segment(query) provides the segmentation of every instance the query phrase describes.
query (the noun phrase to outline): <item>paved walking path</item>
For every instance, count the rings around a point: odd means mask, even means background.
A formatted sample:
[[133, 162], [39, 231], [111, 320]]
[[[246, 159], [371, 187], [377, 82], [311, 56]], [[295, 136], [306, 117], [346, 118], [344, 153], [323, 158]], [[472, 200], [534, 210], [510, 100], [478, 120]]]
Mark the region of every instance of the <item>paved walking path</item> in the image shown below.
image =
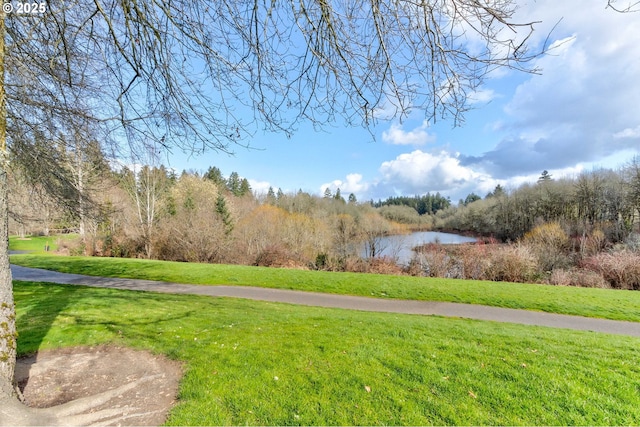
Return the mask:
[[542, 326], [599, 332], [640, 337], [640, 322], [627, 322], [513, 309], [467, 304], [440, 302], [387, 299], [351, 296], [242, 286], [214, 286], [182, 284], [135, 279], [109, 278], [61, 273], [53, 271], [10, 265], [14, 280], [37, 281], [141, 291], [148, 291], [178, 294], [190, 294], [219, 297], [229, 297], [312, 306], [368, 311], [442, 316]]

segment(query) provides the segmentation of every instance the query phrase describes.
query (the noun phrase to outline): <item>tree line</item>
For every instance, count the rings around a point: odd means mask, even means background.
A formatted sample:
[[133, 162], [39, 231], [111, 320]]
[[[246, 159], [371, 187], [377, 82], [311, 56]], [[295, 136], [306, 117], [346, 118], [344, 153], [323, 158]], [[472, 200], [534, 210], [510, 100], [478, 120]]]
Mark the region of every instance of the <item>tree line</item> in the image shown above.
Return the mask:
[[381, 236], [406, 232], [406, 227], [381, 215], [379, 211], [367, 203], [358, 203], [352, 195], [347, 203], [342, 197], [320, 197], [301, 190], [295, 193], [271, 190], [265, 195], [254, 194], [247, 179], [234, 172], [225, 178], [218, 167], [212, 166], [204, 174], [183, 171], [180, 176], [163, 166], [124, 167], [117, 169], [91, 168], [88, 164], [85, 170], [84, 198], [93, 202], [82, 210], [68, 209], [39, 188], [38, 183], [28, 183], [18, 169], [9, 174], [14, 188], [10, 226], [13, 234], [45, 234], [62, 231], [79, 233], [79, 243], [67, 249], [76, 254], [128, 257], [140, 257], [179, 261], [235, 263], [261, 265], [284, 265], [343, 270], [350, 263], [358, 263], [363, 253], [374, 258], [381, 252]]
[[[339, 191], [320, 197], [301, 191], [289, 194], [270, 188], [266, 195], [254, 195], [247, 179], [234, 172], [227, 177], [214, 165], [204, 173], [184, 172], [179, 176], [163, 166], [144, 166], [135, 170], [125, 167], [113, 171], [98, 153], [79, 161], [72, 152], [66, 154], [69, 175], [76, 175], [74, 191], [82, 208], [69, 208], [50, 195], [41, 183], [29, 181], [28, 176], [17, 170], [10, 174], [12, 188], [10, 220], [12, 233], [19, 234], [76, 231], [88, 242], [103, 240], [98, 249], [87, 246], [86, 253], [103, 253], [120, 256], [138, 256], [153, 257], [160, 246], [164, 249], [157, 256], [180, 259], [175, 252], [168, 249], [171, 236], [184, 245], [190, 243], [176, 233], [192, 220], [209, 231], [217, 247], [229, 247], [223, 236], [237, 244], [238, 234], [247, 235], [243, 221], [256, 209], [281, 213], [270, 218], [274, 221], [282, 221], [281, 214], [304, 217], [309, 229], [301, 228], [296, 232], [314, 234], [321, 229], [344, 228], [339, 249], [328, 243], [324, 237], [316, 252], [356, 255], [358, 251], [344, 249], [373, 236], [406, 231], [410, 228], [434, 229], [470, 232], [504, 241], [517, 241], [539, 224], [558, 222], [572, 235], [583, 235], [595, 229], [601, 229], [610, 243], [622, 241], [638, 228], [640, 203], [640, 158], [636, 158], [617, 170], [603, 169], [584, 172], [573, 178], [554, 179], [545, 171], [537, 182], [508, 190], [499, 185], [483, 198], [472, 193], [455, 206], [439, 193], [410, 196], [397, 196], [374, 202], [358, 203], [352, 193], [346, 202]], [[200, 261], [241, 260], [251, 263], [245, 255], [223, 256], [220, 248], [215, 254], [182, 257]], [[278, 228], [263, 219], [255, 223], [255, 227]], [[158, 240], [163, 233], [170, 233], [164, 246]], [[281, 245], [298, 254], [299, 250], [288, 243]], [[314, 260], [309, 247], [305, 260]], [[216, 227], [223, 231], [213, 233]], [[273, 236], [273, 242], [281, 241]]]
[[439, 192], [432, 194], [428, 192], [424, 195], [404, 196], [395, 196], [389, 197], [383, 201], [380, 199], [376, 202], [371, 201], [372, 206], [379, 208], [383, 206], [407, 206], [412, 208], [420, 215], [432, 215], [439, 211], [447, 208], [451, 206], [450, 198], [441, 196]]
[[616, 170], [608, 169], [599, 169], [583, 172], [573, 178], [554, 179], [545, 170], [536, 183], [523, 185], [508, 191], [498, 186], [483, 199], [479, 199], [442, 210], [434, 214], [434, 228], [474, 232], [486, 236], [493, 236], [502, 241], [516, 241], [536, 226], [545, 223], [556, 222], [562, 224], [569, 234], [577, 236], [586, 234], [595, 229], [600, 229], [611, 243], [623, 241], [633, 232], [637, 232], [640, 218], [640, 158], [636, 157]]

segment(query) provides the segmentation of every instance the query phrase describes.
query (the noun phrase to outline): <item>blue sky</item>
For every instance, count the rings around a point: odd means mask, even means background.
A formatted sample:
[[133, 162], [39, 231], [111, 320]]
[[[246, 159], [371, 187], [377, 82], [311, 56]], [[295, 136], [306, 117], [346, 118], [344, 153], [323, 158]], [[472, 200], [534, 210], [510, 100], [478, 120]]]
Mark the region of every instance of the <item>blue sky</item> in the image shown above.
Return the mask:
[[536, 28], [533, 43], [542, 43], [554, 26], [550, 41], [554, 48], [549, 54], [537, 59], [536, 64], [543, 70], [541, 75], [524, 74], [506, 70], [494, 72], [475, 96], [474, 109], [466, 114], [464, 125], [454, 128], [451, 121], [424, 122], [424, 113], [418, 110], [401, 123], [396, 120], [380, 121], [373, 130], [374, 140], [369, 130], [331, 125], [320, 131], [309, 125], [302, 125], [290, 139], [284, 135], [258, 132], [247, 141], [252, 149], [236, 148], [234, 156], [211, 152], [199, 156], [173, 155], [168, 164], [178, 170], [204, 171], [210, 166], [218, 166], [226, 177], [234, 171], [247, 178], [256, 192], [266, 192], [269, 186], [291, 192], [299, 189], [321, 195], [326, 187], [340, 188], [343, 196], [353, 192], [360, 201], [398, 195], [409, 195], [439, 192], [455, 201], [473, 192], [483, 196], [498, 184], [508, 187], [515, 187], [525, 182], [534, 182], [543, 170], [548, 170], [554, 177], [575, 176], [582, 171], [602, 167], [618, 167], [640, 153], [640, 13], [620, 14], [605, 8], [607, 0], [539, 0], [521, 3], [515, 19], [543, 21]]

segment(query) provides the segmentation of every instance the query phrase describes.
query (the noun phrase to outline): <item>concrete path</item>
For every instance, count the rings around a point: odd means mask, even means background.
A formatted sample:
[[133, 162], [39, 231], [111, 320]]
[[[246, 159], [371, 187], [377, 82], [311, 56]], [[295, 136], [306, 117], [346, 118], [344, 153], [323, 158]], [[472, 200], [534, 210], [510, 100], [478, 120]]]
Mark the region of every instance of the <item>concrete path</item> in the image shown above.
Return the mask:
[[10, 265], [14, 280], [38, 281], [128, 290], [181, 294], [191, 294], [218, 297], [228, 297], [311, 306], [367, 311], [441, 316], [552, 327], [608, 333], [640, 337], [640, 323], [608, 320], [514, 309], [501, 308], [469, 304], [441, 302], [387, 299], [307, 292], [242, 286], [214, 286], [182, 284], [134, 279], [108, 278], [62, 273], [46, 270]]

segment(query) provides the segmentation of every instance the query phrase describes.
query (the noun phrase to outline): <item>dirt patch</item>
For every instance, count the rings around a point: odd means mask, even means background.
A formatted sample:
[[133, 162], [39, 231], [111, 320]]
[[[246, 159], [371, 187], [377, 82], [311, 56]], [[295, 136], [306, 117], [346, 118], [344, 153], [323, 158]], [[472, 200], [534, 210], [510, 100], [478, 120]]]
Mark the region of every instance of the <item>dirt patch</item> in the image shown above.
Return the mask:
[[164, 422], [169, 410], [175, 403], [182, 370], [179, 363], [148, 352], [118, 347], [99, 346], [95, 347], [69, 348], [40, 352], [33, 356], [22, 358], [17, 361], [15, 377], [27, 405], [34, 408], [48, 408], [83, 398], [102, 395], [109, 391], [121, 390], [110, 395], [107, 401], [96, 401], [86, 409], [86, 413], [105, 415], [93, 421], [109, 425], [158, 425]]

